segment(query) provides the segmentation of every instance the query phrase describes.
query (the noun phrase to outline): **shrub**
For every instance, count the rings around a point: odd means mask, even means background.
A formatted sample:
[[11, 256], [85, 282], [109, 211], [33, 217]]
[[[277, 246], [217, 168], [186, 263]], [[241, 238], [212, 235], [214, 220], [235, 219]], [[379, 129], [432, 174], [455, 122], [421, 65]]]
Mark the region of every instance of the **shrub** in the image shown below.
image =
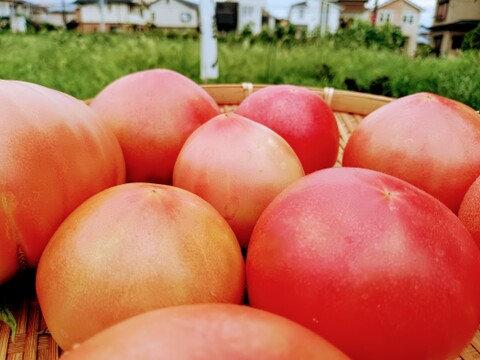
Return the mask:
[[477, 27], [473, 30], [471, 31], [466, 34], [462, 43], [461, 48], [463, 50], [480, 50], [480, 22]]
[[358, 20], [356, 20], [348, 26], [339, 29], [337, 33], [328, 35], [329, 38], [334, 42], [337, 47], [347, 47], [351, 48], [364, 47], [370, 48], [371, 47], [393, 50], [397, 50], [402, 48], [405, 42], [405, 38], [402, 34], [400, 29], [388, 23], [382, 26], [373, 26], [367, 22]]

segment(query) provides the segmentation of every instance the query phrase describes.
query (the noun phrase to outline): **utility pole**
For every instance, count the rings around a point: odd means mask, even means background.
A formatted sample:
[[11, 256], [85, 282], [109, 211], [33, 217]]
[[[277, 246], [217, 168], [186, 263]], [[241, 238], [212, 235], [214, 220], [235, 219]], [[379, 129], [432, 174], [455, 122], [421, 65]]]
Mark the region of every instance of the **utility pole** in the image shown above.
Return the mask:
[[10, 4], [10, 28], [11, 32], [15, 32], [15, 28], [14, 30], [15, 24], [14, 25], [15, 17], [15, 0], [12, 0]]
[[67, 28], [67, 19], [66, 15], [65, 0], [63, 0], [61, 1], [62, 9], [62, 18], [65, 28]]
[[319, 32], [321, 36], [325, 36], [328, 26], [328, 18], [329, 4], [329, 0], [319, 0]]
[[375, 0], [374, 5], [373, 14], [372, 12], [371, 21], [372, 25], [375, 26], [376, 24], [377, 19], [378, 5], [378, 0]]
[[200, 16], [200, 33], [201, 31], [200, 65], [201, 69], [200, 74], [201, 79], [205, 82], [209, 79], [218, 79], [218, 52], [217, 45], [215, 12], [216, 4], [215, 0], [200, 0], [199, 6]]
[[102, 33], [106, 32], [105, 17], [105, 0], [99, 0], [100, 19], [100, 30]]

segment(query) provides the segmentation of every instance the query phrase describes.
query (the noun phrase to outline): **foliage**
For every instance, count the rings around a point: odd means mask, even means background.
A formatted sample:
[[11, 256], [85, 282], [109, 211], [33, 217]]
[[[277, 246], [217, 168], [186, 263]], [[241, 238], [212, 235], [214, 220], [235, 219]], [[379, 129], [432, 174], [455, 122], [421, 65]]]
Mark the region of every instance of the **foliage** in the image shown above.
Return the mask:
[[373, 47], [381, 49], [397, 50], [402, 48], [405, 42], [405, 38], [402, 34], [400, 29], [388, 23], [382, 26], [373, 26], [369, 23], [364, 21], [356, 20], [350, 25], [340, 29], [334, 34], [330, 34], [330, 39], [333, 40], [336, 46], [353, 48], [364, 47], [368, 48]]
[[[244, 40], [236, 41], [223, 39], [219, 41], [219, 83], [239, 83], [244, 82], [276, 84], [280, 83], [354, 90], [396, 97], [404, 96], [415, 92], [426, 91], [439, 94], [465, 103], [480, 110], [480, 58], [477, 52], [465, 52], [454, 58], [411, 58], [384, 48], [357, 46], [353, 52], [351, 46], [342, 47], [328, 39], [304, 40], [285, 40], [293, 35], [288, 31], [280, 33], [277, 41]], [[0, 34], [0, 78], [30, 81], [63, 91], [82, 99], [91, 98], [110, 82], [125, 74], [150, 68], [168, 68], [179, 72], [200, 83], [199, 41], [188, 37], [169, 38], [159, 31], [143, 33], [111, 34], [84, 34], [73, 32], [54, 32], [31, 34]]]
[[462, 43], [461, 49], [464, 50], [480, 50], [480, 22], [477, 27], [471, 31], [466, 34]]

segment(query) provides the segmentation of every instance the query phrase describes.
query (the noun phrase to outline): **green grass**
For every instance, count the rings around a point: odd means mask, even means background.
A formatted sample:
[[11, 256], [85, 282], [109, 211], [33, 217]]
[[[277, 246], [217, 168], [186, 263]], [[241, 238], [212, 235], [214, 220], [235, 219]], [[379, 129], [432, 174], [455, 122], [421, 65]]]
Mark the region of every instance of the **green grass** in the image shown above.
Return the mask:
[[[465, 103], [480, 110], [480, 53], [469, 52], [452, 59], [438, 58], [412, 59], [400, 54], [388, 51], [362, 48], [340, 48], [328, 41], [306, 44], [293, 44], [281, 46], [273, 44], [237, 42], [219, 42], [219, 64], [220, 76], [217, 83], [236, 83], [245, 82], [278, 84], [278, 83], [349, 89], [398, 97], [421, 91], [433, 92]], [[168, 68], [179, 72], [199, 83], [199, 41], [191, 38], [181, 38], [169, 39], [154, 33], [116, 34], [84, 34], [60, 32], [18, 35], [7, 33], [0, 33], [0, 78], [29, 81], [60, 90], [82, 99], [93, 97], [106, 85], [120, 76], [140, 70], [156, 68]]]

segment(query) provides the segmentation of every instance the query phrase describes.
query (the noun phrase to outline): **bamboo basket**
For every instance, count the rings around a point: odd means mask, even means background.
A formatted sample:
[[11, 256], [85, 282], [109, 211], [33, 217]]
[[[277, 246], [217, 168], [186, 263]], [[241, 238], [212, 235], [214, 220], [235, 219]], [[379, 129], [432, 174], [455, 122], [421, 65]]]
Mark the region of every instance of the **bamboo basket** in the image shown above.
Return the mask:
[[[17, 320], [17, 333], [14, 340], [11, 335], [10, 330], [6, 324], [0, 322], [0, 360], [57, 360], [61, 354], [61, 350], [51, 336], [43, 319], [34, 290], [34, 272], [21, 274], [7, 285], [9, 291], [14, 291], [19, 295], [10, 301], [9, 307]], [[372, 111], [392, 101], [392, 98], [349, 91], [336, 90], [332, 88], [309, 88], [322, 97], [333, 110], [339, 127], [340, 137], [340, 149], [336, 166], [340, 166], [344, 148], [351, 133], [362, 119]], [[267, 85], [254, 85], [249, 83], [241, 84], [203, 85], [204, 89], [216, 100], [223, 112], [233, 111], [244, 98]], [[480, 331], [478, 330], [469, 345], [456, 360], [464, 359], [465, 360], [480, 359]], [[5, 286], [1, 286], [0, 292], [7, 291]]]

